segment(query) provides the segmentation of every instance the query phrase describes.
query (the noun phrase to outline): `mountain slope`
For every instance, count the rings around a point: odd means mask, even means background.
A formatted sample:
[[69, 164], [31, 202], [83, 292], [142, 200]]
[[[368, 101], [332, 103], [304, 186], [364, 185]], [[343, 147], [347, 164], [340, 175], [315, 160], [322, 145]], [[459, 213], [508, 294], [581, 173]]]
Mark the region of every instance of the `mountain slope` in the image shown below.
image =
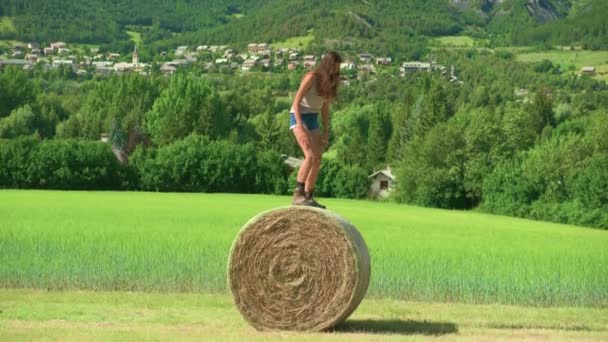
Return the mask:
[[[0, 14], [13, 18], [16, 31], [7, 36], [0, 35], [0, 39], [36, 40], [40, 41], [61, 40], [72, 42], [94, 43], [126, 48], [131, 44], [125, 32], [128, 25], [135, 25], [141, 32], [145, 43], [153, 49], [163, 49], [180, 44], [211, 43], [243, 45], [252, 41], [277, 42], [291, 37], [305, 35], [312, 29], [316, 38], [312, 48], [324, 46], [329, 41], [361, 48], [400, 53], [411, 51], [409, 47], [422, 44], [424, 37], [457, 34], [471, 30], [483, 34], [492, 33], [499, 43], [538, 44], [548, 38], [554, 41], [574, 43], [604, 34], [604, 24], [598, 19], [584, 20], [589, 17], [596, 18], [600, 12], [588, 8], [604, 6], [602, 0], [410, 0], [405, 1], [383, 0], [374, 1], [358, 0], [233, 0], [228, 3], [222, 0], [193, 1], [189, 0], [90, 0], [75, 1], [43, 0], [0, 0]], [[578, 24], [584, 26], [582, 33], [577, 33]]]
[[522, 29], [517, 36], [513, 36], [512, 43], [528, 45], [543, 42], [551, 44], [570, 45], [580, 44], [585, 48], [595, 50], [604, 49], [608, 49], [608, 20], [606, 20], [606, 13], [608, 13], [608, 3], [605, 0], [579, 1], [575, 3], [568, 17], [562, 20], [552, 22], [545, 25], [541, 25]]

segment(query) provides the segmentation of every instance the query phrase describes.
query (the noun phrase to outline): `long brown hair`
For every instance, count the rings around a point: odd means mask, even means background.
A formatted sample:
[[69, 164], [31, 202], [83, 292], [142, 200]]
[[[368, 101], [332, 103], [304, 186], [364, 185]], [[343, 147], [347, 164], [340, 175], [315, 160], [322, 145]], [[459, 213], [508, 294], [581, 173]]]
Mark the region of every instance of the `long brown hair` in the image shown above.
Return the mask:
[[334, 99], [337, 95], [337, 90], [340, 79], [340, 75], [339, 68], [336, 73], [335, 65], [342, 62], [341, 56], [336, 52], [330, 50], [323, 58], [320, 64], [314, 71], [317, 91], [320, 96], [327, 99]]

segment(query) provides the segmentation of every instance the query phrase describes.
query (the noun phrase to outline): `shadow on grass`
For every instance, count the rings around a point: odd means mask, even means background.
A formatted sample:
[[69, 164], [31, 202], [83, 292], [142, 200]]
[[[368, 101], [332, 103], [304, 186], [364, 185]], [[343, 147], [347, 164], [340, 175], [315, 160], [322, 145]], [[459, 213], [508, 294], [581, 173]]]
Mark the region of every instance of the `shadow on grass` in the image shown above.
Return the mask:
[[411, 335], [415, 334], [432, 335], [437, 335], [435, 336], [450, 334], [458, 332], [457, 326], [453, 323], [444, 322], [440, 322], [392, 320], [348, 320], [331, 329], [330, 332], [356, 333], [377, 334], [398, 334]]

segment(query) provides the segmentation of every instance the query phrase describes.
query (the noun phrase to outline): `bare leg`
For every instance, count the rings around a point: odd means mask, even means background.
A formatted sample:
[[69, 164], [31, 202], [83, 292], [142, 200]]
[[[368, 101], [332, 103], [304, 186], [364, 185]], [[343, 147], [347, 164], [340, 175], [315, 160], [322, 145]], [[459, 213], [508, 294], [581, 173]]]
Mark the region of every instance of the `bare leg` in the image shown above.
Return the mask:
[[304, 154], [305, 158], [302, 164], [299, 169], [298, 173], [297, 182], [305, 183], [308, 176], [314, 163], [313, 161], [314, 157], [312, 146], [312, 141], [310, 142], [307, 141], [307, 132], [303, 128], [297, 127], [293, 129], [293, 131], [298, 143]]
[[305, 188], [306, 192], [313, 192], [315, 188], [316, 181], [318, 176], [322, 159], [323, 149], [321, 131], [318, 129], [310, 131], [311, 141], [311, 146], [312, 157], [310, 161], [308, 174], [306, 175]]

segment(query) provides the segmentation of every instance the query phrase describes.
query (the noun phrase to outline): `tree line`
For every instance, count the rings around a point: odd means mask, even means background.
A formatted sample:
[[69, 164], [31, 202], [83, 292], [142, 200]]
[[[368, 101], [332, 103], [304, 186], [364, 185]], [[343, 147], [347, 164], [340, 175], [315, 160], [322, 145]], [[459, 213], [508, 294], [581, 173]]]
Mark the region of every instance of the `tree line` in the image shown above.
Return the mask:
[[[368, 174], [390, 165], [397, 175], [397, 187], [391, 196], [399, 202], [450, 209], [477, 209], [495, 213], [608, 228], [608, 146], [604, 140], [608, 131], [605, 118], [608, 105], [608, 85], [590, 78], [560, 75], [540, 67], [516, 62], [511, 55], [472, 51], [434, 53], [439, 62], [458, 66], [456, 74], [463, 83], [452, 82], [440, 72], [411, 74], [403, 78], [381, 74], [340, 87], [340, 97], [332, 107], [330, 147], [325, 155], [317, 190], [319, 195], [364, 199], [369, 188]], [[294, 181], [282, 161], [284, 155], [299, 156], [300, 152], [287, 126], [292, 93], [297, 89], [302, 74], [203, 75], [180, 73], [170, 77], [157, 76], [119, 75], [80, 80], [59, 70], [48, 72], [4, 68], [0, 74], [0, 131], [3, 172], [0, 187], [64, 188], [73, 175], [75, 184], [108, 184], [106, 179], [115, 179], [112, 188], [159, 191], [209, 191], [287, 193]], [[116, 166], [110, 145], [99, 142], [102, 132], [108, 135], [113, 145], [130, 155], [128, 166]], [[42, 175], [60, 173], [56, 178], [40, 183]], [[133, 137], [146, 137], [147, 143], [137, 145]], [[79, 175], [84, 169], [92, 174]]]

